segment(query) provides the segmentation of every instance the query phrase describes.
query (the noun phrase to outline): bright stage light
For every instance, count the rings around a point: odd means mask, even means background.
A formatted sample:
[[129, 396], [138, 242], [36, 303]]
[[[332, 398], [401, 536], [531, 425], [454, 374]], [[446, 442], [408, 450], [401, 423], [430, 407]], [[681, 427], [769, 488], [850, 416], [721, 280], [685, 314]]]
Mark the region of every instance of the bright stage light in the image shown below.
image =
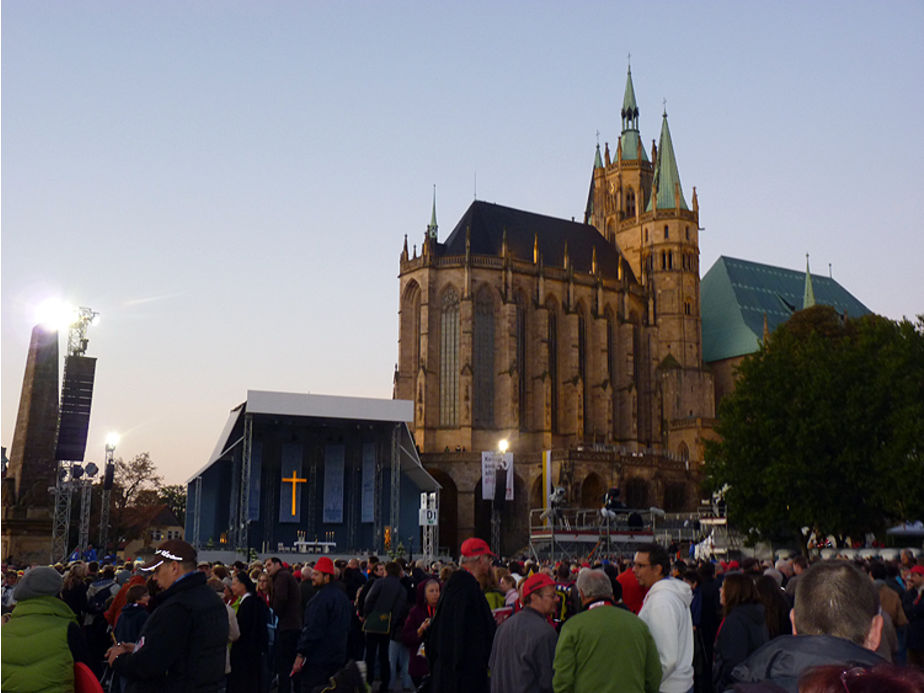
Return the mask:
[[78, 316], [77, 309], [72, 305], [57, 298], [50, 298], [40, 303], [36, 310], [36, 322], [47, 329], [60, 331], [69, 328], [76, 320]]
[[118, 444], [120, 440], [120, 435], [115, 432], [111, 432], [107, 434], [105, 441], [106, 448], [115, 448]]
[[501, 440], [500, 440], [498, 445], [501, 453], [506, 453], [509, 447], [509, 442], [506, 438]]

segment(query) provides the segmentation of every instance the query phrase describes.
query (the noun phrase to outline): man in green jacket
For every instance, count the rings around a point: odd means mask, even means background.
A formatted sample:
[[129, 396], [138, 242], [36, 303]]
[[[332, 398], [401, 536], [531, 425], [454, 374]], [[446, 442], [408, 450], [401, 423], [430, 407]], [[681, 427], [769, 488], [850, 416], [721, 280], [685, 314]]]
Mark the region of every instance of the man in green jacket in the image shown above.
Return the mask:
[[73, 611], [58, 595], [63, 585], [63, 579], [53, 567], [35, 567], [27, 571], [15, 588], [16, 605], [7, 624], [3, 626], [2, 667], [2, 689], [27, 693], [34, 691], [74, 691], [74, 662], [88, 660], [87, 647]]
[[582, 570], [577, 579], [577, 587], [584, 609], [566, 621], [562, 627], [555, 652], [553, 686], [555, 693], [657, 693], [661, 680], [661, 668], [657, 648], [647, 626], [628, 610], [614, 606], [612, 586], [608, 576], [601, 570]]

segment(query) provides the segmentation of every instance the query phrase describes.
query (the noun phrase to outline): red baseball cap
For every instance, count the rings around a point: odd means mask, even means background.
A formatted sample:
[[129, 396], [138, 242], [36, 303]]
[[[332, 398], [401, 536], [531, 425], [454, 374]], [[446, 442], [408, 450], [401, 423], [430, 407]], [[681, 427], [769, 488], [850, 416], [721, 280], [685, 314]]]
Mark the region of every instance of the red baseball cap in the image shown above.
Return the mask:
[[910, 569], [911, 574], [916, 574], [924, 576], [924, 566], [920, 565], [915, 565]]
[[461, 548], [461, 553], [463, 557], [471, 557], [483, 555], [496, 556], [490, 549], [489, 545], [482, 539], [476, 537], [472, 537], [463, 542]]
[[325, 556], [318, 558], [314, 566], [314, 570], [330, 575], [334, 575], [334, 566], [332, 560]]
[[524, 600], [530, 594], [546, 586], [554, 586], [554, 582], [551, 577], [543, 573], [536, 573], [525, 580], [522, 587], [522, 596]]

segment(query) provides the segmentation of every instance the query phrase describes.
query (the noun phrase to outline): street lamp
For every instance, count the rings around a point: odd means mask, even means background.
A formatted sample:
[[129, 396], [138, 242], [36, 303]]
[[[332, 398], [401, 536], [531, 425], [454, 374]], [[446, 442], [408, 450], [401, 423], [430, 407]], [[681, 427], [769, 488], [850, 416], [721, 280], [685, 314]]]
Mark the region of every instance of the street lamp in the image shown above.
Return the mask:
[[509, 443], [508, 439], [504, 438], [498, 442], [498, 449], [500, 454], [495, 462], [495, 485], [494, 494], [491, 501], [491, 545], [495, 551], [500, 551], [500, 512], [497, 506], [497, 501], [498, 495], [504, 501], [506, 497], [506, 475], [502, 478], [500, 472], [505, 470], [504, 462], [506, 453], [509, 448]]
[[103, 481], [100, 518], [99, 543], [100, 549], [105, 556], [108, 540], [111, 489], [113, 485], [114, 475], [114, 451], [120, 439], [119, 434], [110, 431], [105, 440], [106, 463]]

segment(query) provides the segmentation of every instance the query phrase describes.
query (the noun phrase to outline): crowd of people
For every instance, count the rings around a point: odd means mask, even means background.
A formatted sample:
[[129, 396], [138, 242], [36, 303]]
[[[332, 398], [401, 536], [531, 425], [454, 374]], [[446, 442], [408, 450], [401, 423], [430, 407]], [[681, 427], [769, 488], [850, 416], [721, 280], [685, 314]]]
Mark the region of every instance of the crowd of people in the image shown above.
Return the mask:
[[683, 562], [656, 544], [639, 545], [632, 555], [595, 562], [500, 560], [482, 538], [463, 541], [458, 562], [319, 558], [289, 565], [278, 557], [229, 565], [199, 561], [195, 548], [181, 540], [167, 540], [151, 555], [116, 563], [76, 560], [66, 565], [3, 568], [2, 687], [4, 691], [75, 690], [75, 663], [92, 671], [103, 689], [113, 693], [191, 691], [278, 693], [345, 690], [422, 691], [433, 693], [602, 692], [721, 693], [725, 691], [789, 691], [803, 693], [924, 692], [924, 561], [905, 550], [899, 560], [759, 560]]

